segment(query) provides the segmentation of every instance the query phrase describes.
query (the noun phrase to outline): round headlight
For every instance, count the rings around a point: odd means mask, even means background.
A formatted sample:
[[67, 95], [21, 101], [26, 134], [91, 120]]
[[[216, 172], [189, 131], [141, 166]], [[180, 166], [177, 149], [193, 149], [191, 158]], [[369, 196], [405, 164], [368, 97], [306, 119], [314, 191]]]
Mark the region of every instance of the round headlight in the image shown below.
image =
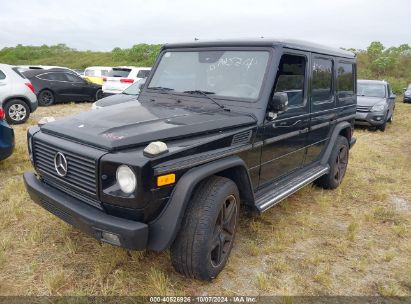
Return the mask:
[[136, 188], [137, 183], [135, 174], [134, 173], [131, 169], [131, 168], [125, 165], [122, 165], [118, 167], [116, 174], [117, 181], [120, 187], [123, 192], [129, 194], [133, 192]]

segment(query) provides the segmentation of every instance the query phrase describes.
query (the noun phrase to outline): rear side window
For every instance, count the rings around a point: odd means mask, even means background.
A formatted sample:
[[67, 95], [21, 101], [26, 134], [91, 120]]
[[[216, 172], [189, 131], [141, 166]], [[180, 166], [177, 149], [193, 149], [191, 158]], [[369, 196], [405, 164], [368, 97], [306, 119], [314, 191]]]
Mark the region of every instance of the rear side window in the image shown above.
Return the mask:
[[125, 68], [113, 68], [108, 74], [107, 76], [110, 77], [128, 77], [131, 71], [131, 69]]
[[353, 65], [348, 63], [339, 63], [337, 69], [337, 95], [339, 99], [347, 97], [350, 97], [354, 95], [354, 80]]
[[313, 62], [312, 90], [312, 99], [313, 103], [318, 103], [327, 102], [332, 100], [332, 84], [333, 72], [332, 74], [333, 68], [333, 61], [329, 59], [317, 58]]
[[306, 69], [306, 58], [301, 56], [291, 55], [286, 54], [282, 56], [279, 69], [277, 76], [277, 80], [275, 88], [275, 92], [284, 92], [288, 94], [289, 107], [295, 107], [300, 106], [304, 104], [305, 71]]
[[67, 81], [67, 80], [63, 73], [46, 73], [38, 76], [38, 78], [45, 80], [54, 81]]
[[0, 80], [2, 80], [6, 78], [6, 76], [0, 69]]
[[140, 70], [137, 74], [137, 78], [147, 78], [149, 76], [150, 70]]
[[64, 77], [65, 76], [67, 81], [72, 82], [83, 82], [82, 78], [78, 77], [78, 76], [68, 73], [64, 73]]
[[101, 70], [101, 76], [107, 76], [109, 72], [109, 70]]

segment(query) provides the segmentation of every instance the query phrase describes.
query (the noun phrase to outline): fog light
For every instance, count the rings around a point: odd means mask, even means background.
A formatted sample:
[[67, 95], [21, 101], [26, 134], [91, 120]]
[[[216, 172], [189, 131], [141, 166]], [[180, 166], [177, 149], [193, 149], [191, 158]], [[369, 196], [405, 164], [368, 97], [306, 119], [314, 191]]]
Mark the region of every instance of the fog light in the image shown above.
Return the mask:
[[115, 234], [109, 232], [103, 231], [101, 233], [101, 240], [110, 244], [119, 246], [121, 245], [119, 236]]
[[374, 118], [376, 119], [374, 120], [380, 121], [381, 119], [381, 117], [379, 116]]

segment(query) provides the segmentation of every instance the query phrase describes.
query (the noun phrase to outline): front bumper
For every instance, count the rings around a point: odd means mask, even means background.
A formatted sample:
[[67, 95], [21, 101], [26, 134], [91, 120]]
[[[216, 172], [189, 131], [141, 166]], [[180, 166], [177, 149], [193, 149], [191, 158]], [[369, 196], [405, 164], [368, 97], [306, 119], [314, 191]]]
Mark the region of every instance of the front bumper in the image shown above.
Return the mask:
[[385, 113], [383, 112], [356, 112], [355, 121], [355, 125], [374, 126], [379, 126], [385, 123]]
[[[146, 224], [109, 215], [74, 198], [42, 182], [34, 173], [27, 172], [23, 174], [26, 188], [32, 200], [45, 209], [71, 225], [101, 241], [126, 248], [136, 250], [142, 250], [147, 247], [148, 235], [148, 225]], [[113, 238], [106, 238], [108, 234], [118, 236], [119, 244], [109, 241]]]

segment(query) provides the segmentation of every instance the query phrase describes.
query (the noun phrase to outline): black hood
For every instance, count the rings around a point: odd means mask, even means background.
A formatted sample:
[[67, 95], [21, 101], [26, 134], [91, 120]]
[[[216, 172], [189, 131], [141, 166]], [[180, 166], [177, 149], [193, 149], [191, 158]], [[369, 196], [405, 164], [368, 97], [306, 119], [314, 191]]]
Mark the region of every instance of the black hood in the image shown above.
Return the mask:
[[386, 100], [385, 98], [377, 97], [358, 96], [357, 96], [357, 104], [360, 106], [365, 106], [370, 107], [376, 104], [381, 102], [385, 102]]
[[190, 108], [164, 106], [151, 103], [128, 102], [122, 104], [91, 111], [45, 124], [40, 128], [43, 132], [70, 139], [111, 151], [142, 145], [158, 140], [164, 141], [206, 133], [216, 132], [220, 130], [255, 124], [257, 120], [247, 115], [225, 111], [221, 109], [208, 111]]
[[120, 94], [112, 95], [101, 99], [96, 102], [96, 106], [103, 107], [114, 105], [134, 100], [134, 101], [138, 102], [137, 99], [138, 96], [136, 95], [130, 95], [122, 93]]

